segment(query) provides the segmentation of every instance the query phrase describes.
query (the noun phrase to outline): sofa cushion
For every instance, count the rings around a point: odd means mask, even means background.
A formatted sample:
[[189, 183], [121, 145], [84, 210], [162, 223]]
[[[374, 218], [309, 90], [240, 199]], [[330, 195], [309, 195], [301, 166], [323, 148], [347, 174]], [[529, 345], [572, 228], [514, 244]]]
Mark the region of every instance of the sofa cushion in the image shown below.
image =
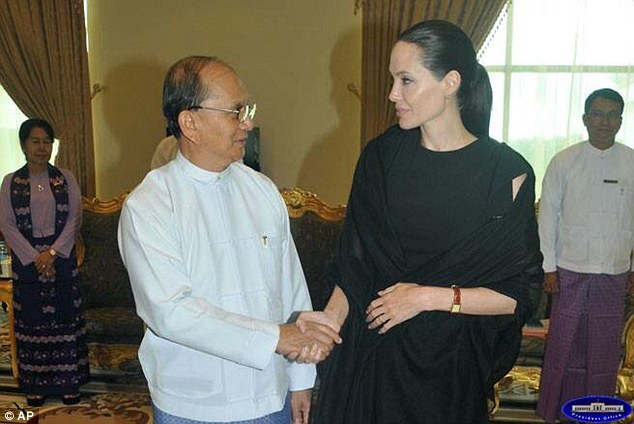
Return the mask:
[[326, 277], [327, 266], [333, 262], [340, 233], [343, 225], [343, 221], [326, 221], [313, 212], [306, 212], [300, 217], [290, 219], [291, 232], [296, 245], [309, 290], [314, 310], [323, 310], [332, 292], [332, 286]]
[[326, 276], [328, 271], [328, 267], [334, 259], [340, 234], [342, 230], [345, 213], [345, 206], [331, 206], [325, 203], [314, 194], [298, 188], [292, 189], [282, 189], [280, 193], [286, 205], [290, 220], [291, 231], [305, 275], [314, 310], [323, 310], [330, 296], [333, 287]]
[[80, 268], [83, 301], [85, 309], [116, 306], [134, 308], [134, 301], [127, 272], [119, 254], [117, 239], [117, 229], [120, 211], [109, 213], [99, 213], [85, 210], [83, 214], [83, 222], [81, 230], [81, 235], [85, 250], [83, 263]]
[[135, 305], [128, 275], [119, 254], [117, 238], [118, 222], [122, 205], [127, 193], [109, 201], [91, 200], [86, 198], [82, 198], [83, 214], [83, 221], [78, 249], [79, 268], [82, 285], [82, 299], [86, 317], [88, 341], [94, 343], [119, 344], [140, 344], [144, 330], [142, 321], [135, 312]]
[[122, 307], [112, 306], [113, 307], [93, 308], [85, 310], [86, 316], [87, 338], [89, 343], [118, 344], [127, 344], [140, 345], [144, 332], [144, 326], [142, 321], [137, 315], [134, 309]]

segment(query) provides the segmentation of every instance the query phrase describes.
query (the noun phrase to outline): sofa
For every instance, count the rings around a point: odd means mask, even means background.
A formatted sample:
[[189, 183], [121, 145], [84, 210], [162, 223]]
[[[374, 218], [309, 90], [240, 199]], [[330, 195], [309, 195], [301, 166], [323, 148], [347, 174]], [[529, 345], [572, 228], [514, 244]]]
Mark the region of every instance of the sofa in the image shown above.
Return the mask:
[[[88, 341], [92, 343], [113, 344], [140, 344], [144, 330], [143, 321], [136, 315], [134, 301], [128, 275], [119, 254], [117, 240], [117, 229], [120, 212], [128, 192], [107, 201], [82, 197], [83, 222], [78, 242], [78, 257], [82, 288], [83, 302], [86, 314]], [[329, 296], [323, 265], [332, 262], [345, 211], [344, 206], [332, 207], [319, 200], [315, 195], [299, 189], [280, 191], [289, 212], [291, 229], [309, 286], [310, 295], [315, 308], [323, 308]]]
[[117, 238], [117, 228], [121, 209], [128, 193], [124, 193], [113, 199], [106, 201], [95, 199], [82, 198], [83, 219], [77, 246], [80, 277], [82, 284], [82, 299], [86, 317], [88, 342], [106, 344], [128, 344], [139, 345], [143, 336], [144, 326], [142, 321], [135, 312], [135, 305], [127, 272], [119, 254]]
[[[87, 316], [89, 341], [101, 343], [116, 343], [139, 344], [144, 330], [143, 324], [136, 314], [128, 276], [118, 253], [116, 233], [119, 215], [126, 193], [108, 201], [83, 198], [84, 213], [79, 250], [84, 300]], [[315, 309], [322, 309], [331, 293], [325, 275], [326, 265], [333, 260], [345, 213], [345, 206], [330, 206], [318, 198], [315, 194], [297, 188], [280, 190], [286, 204], [293, 236], [307, 280], [310, 293]], [[505, 403], [505, 394], [515, 385], [520, 385], [533, 396], [525, 398], [533, 404], [536, 399], [547, 332], [537, 326], [541, 321], [548, 318], [548, 296], [538, 287], [531, 290], [536, 309], [529, 326], [525, 329], [520, 353], [515, 366], [498, 384], [501, 402]], [[634, 301], [628, 297], [626, 309], [626, 321], [623, 337], [624, 352], [616, 392], [623, 399], [629, 401], [634, 400]]]

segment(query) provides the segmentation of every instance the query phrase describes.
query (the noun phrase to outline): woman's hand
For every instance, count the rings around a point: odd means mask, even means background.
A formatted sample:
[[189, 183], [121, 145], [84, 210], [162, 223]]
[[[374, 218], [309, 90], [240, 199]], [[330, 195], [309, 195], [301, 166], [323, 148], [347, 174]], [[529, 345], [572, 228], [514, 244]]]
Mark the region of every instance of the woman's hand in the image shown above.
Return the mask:
[[379, 297], [370, 303], [366, 311], [367, 316], [365, 321], [369, 323], [368, 328], [373, 329], [380, 327], [379, 333], [383, 334], [392, 328], [401, 323], [412, 318], [421, 312], [430, 309], [428, 291], [429, 287], [421, 286], [417, 284], [400, 282], [377, 293]]
[[49, 251], [45, 251], [39, 253], [34, 262], [34, 264], [38, 273], [47, 277], [54, 277], [55, 275], [54, 262], [55, 258]]
[[346, 296], [342, 289], [337, 285], [335, 285], [333, 292], [323, 312], [335, 323], [338, 328], [342, 327], [349, 313], [349, 304]]
[[[334, 316], [323, 311], [305, 311], [300, 313], [296, 320], [297, 324], [302, 332], [305, 332], [307, 329], [307, 324], [311, 323], [315, 323], [329, 327], [333, 331], [338, 334], [340, 332], [341, 326], [337, 322]], [[336, 342], [340, 344], [340, 341]]]

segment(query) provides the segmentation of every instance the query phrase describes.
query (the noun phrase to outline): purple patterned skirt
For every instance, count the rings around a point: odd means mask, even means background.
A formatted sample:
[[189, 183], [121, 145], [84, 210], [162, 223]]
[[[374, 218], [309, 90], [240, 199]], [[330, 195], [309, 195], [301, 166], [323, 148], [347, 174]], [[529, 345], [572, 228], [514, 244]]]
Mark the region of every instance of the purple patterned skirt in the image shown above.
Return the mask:
[[549, 330], [541, 376], [537, 413], [548, 422], [553, 422], [557, 419], [567, 419], [561, 412], [561, 408], [568, 400], [589, 395], [614, 396], [618, 369], [621, 355], [621, 347], [620, 340], [624, 325], [625, 300], [629, 277], [629, 273], [615, 275], [578, 273], [558, 268], [559, 291], [553, 298]]
[[[81, 296], [75, 249], [68, 258], [56, 257], [55, 262], [56, 278], [47, 278], [37, 273], [33, 263], [23, 266], [15, 255], [13, 259], [14, 286], [13, 291], [15, 331], [17, 344], [20, 388], [28, 393], [47, 395], [58, 395], [79, 393], [79, 386], [89, 381], [89, 367], [85, 320], [81, 300]], [[34, 246], [39, 251], [47, 249], [53, 237], [38, 239]]]

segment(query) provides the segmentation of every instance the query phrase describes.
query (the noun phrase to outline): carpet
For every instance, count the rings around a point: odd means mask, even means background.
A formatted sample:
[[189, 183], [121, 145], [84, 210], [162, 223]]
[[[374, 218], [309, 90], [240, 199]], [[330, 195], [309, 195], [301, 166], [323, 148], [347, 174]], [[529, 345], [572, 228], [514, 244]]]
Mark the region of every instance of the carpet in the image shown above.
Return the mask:
[[134, 345], [89, 343], [89, 357], [91, 372], [91, 381], [81, 387], [82, 399], [78, 405], [63, 405], [60, 398], [48, 398], [44, 406], [37, 408], [28, 407], [24, 396], [20, 391], [16, 381], [11, 374], [11, 361], [7, 313], [0, 309], [0, 423], [82, 424], [143, 424], [152, 423], [150, 398], [147, 386], [137, 355], [138, 346]]
[[[103, 393], [115, 392], [138, 393], [148, 394], [147, 383], [143, 374], [137, 355], [138, 345], [89, 343], [89, 357], [91, 377], [91, 381], [81, 388], [82, 392]], [[15, 381], [11, 376], [11, 357], [8, 326], [8, 314], [0, 309], [0, 390], [17, 388]]]
[[[11, 362], [7, 314], [0, 309], [0, 423], [85, 424], [141, 424], [152, 423], [150, 400], [147, 385], [137, 355], [137, 345], [89, 343], [89, 358], [91, 370], [91, 381], [81, 388], [82, 400], [78, 405], [68, 406], [63, 405], [60, 399], [47, 399], [47, 403], [42, 407], [29, 409], [24, 398], [11, 375]], [[528, 366], [524, 368], [519, 378], [510, 379], [506, 378], [500, 382], [499, 388], [502, 405], [497, 414], [492, 418], [492, 422], [501, 424], [520, 423], [544, 423], [539, 417], [535, 416], [534, 409], [537, 398], [535, 377]], [[24, 418], [29, 411], [32, 415], [32, 421], [19, 420], [20, 413]], [[13, 420], [4, 418], [8, 412]]]
[[83, 396], [80, 404], [69, 406], [63, 405], [60, 399], [49, 399], [44, 406], [37, 408], [27, 407], [23, 395], [5, 393], [0, 395], [0, 423], [23, 423], [58, 424], [152, 424], [150, 399], [148, 395], [125, 393], [108, 393]]
[[502, 404], [507, 403], [537, 404], [541, 371], [539, 367], [516, 366], [504, 377], [498, 383], [498, 391]]

